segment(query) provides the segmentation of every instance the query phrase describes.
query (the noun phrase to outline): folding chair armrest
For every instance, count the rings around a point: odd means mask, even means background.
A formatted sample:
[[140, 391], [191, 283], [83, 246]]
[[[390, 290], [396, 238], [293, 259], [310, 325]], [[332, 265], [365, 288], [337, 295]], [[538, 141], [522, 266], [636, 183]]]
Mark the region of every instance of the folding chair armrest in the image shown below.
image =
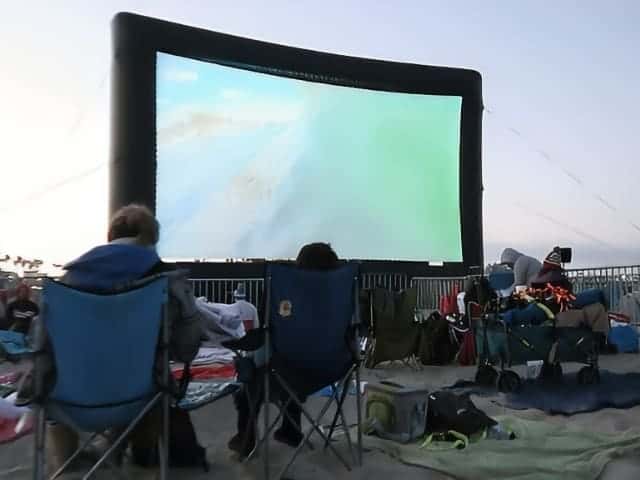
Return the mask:
[[231, 350], [236, 351], [255, 352], [264, 346], [265, 338], [265, 333], [263, 329], [252, 329], [254, 330], [249, 330], [245, 336], [237, 339], [228, 340], [221, 342], [222, 346]]

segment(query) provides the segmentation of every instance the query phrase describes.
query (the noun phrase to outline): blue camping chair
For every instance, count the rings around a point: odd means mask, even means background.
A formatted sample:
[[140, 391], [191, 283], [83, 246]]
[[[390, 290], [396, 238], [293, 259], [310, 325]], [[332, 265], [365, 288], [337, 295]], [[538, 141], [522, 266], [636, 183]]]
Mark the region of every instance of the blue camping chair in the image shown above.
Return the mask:
[[[78, 431], [93, 433], [51, 478], [55, 478], [100, 434], [112, 428], [121, 434], [83, 478], [88, 478], [106, 461], [108, 466], [114, 467], [107, 459], [121, 445], [138, 422], [155, 406], [160, 404], [162, 409], [162, 434], [160, 440], [160, 479], [166, 479], [168, 456], [168, 419], [169, 397], [168, 388], [160, 388], [158, 383], [168, 385], [169, 375], [167, 308], [168, 296], [168, 278], [164, 274], [130, 285], [126, 290], [101, 294], [80, 291], [51, 280], [44, 284], [42, 321], [52, 349], [56, 370], [56, 382], [50, 393], [42, 394], [42, 377], [36, 361], [36, 436], [34, 478], [40, 480], [45, 477], [44, 462], [45, 420], [57, 421]], [[154, 367], [159, 344], [162, 356], [162, 377], [160, 382], [155, 378]]]
[[[357, 266], [352, 263], [331, 271], [308, 271], [285, 265], [272, 265], [268, 266], [266, 287], [265, 342], [266, 371], [264, 388], [265, 394], [264, 435], [261, 440], [266, 478], [269, 478], [269, 462], [268, 443], [269, 433], [279, 418], [271, 425], [269, 420], [270, 383], [276, 382], [301, 409], [305, 418], [311, 423], [311, 427], [285, 467], [279, 478], [284, 476], [314, 431], [324, 439], [325, 448], [330, 448], [349, 471], [350, 465], [330, 442], [339, 417], [345, 432], [351, 453], [355, 457], [349, 430], [342, 409], [345, 398], [355, 376], [357, 411], [357, 464], [361, 464], [362, 446], [360, 384], [360, 363], [357, 333], [357, 327], [359, 323]], [[315, 418], [306, 410], [297, 393], [302, 389], [306, 394], [319, 389], [331, 385], [332, 393]], [[325, 433], [319, 423], [334, 402], [337, 407], [329, 432]], [[304, 379], [304, 386], [300, 387], [300, 378]], [[286, 408], [282, 408], [280, 415], [286, 414]]]
[[499, 271], [490, 273], [488, 280], [490, 285], [492, 289], [498, 292], [504, 290], [509, 289], [514, 284], [515, 278], [514, 273], [511, 269], [507, 271]]

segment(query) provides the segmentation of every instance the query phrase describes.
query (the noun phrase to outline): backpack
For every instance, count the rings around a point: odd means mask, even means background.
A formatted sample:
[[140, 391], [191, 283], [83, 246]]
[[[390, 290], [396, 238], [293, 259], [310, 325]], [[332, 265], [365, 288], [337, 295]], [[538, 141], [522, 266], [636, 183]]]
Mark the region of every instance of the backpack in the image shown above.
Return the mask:
[[426, 431], [430, 433], [444, 433], [452, 431], [460, 433], [464, 435], [469, 436], [498, 424], [474, 405], [470, 399], [469, 394], [459, 395], [446, 391], [440, 391], [429, 394], [428, 398]]
[[420, 334], [418, 350], [418, 355], [422, 364], [427, 365], [444, 365], [450, 363], [454, 358], [457, 352], [457, 348], [452, 341], [449, 332], [449, 322], [437, 312], [434, 312], [424, 323]]

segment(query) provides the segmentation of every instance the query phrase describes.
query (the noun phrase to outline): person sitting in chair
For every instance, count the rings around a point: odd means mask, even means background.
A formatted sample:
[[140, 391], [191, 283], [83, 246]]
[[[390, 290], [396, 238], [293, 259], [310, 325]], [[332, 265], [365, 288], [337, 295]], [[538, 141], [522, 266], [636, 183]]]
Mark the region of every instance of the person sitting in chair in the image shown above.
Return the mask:
[[[144, 206], [132, 204], [119, 209], [111, 219], [108, 231], [108, 243], [94, 248], [64, 266], [66, 272], [60, 281], [73, 288], [95, 291], [107, 291], [122, 287], [130, 282], [170, 270], [170, 266], [161, 261], [155, 249], [159, 236], [159, 224], [149, 209]], [[186, 278], [171, 278], [169, 296], [170, 354], [172, 359], [182, 362], [189, 362], [197, 355], [202, 335], [201, 317], [196, 307], [194, 298]], [[134, 461], [143, 467], [157, 462], [153, 457], [157, 456], [155, 447], [160, 431], [160, 420], [159, 411], [153, 409], [138, 425], [130, 438]], [[49, 450], [53, 457], [48, 460], [49, 464], [61, 463], [77, 449], [78, 439], [74, 432], [63, 425], [49, 426], [47, 434], [53, 448]], [[39, 343], [45, 353], [38, 357], [44, 374], [43, 383], [46, 391], [53, 387], [55, 379], [55, 368], [48, 343], [39, 324], [35, 324], [35, 337], [41, 337]], [[33, 396], [32, 375], [27, 375], [20, 389], [17, 403], [28, 404]], [[184, 423], [183, 414], [172, 412], [170, 419], [179, 418]]]
[[555, 247], [545, 258], [543, 265], [539, 273], [532, 280], [531, 284], [533, 288], [538, 288], [542, 289], [550, 285], [554, 287], [560, 287], [570, 292], [572, 291], [572, 285], [567, 276], [562, 264], [562, 259], [560, 249], [559, 247]]
[[8, 329], [24, 334], [28, 333], [32, 321], [39, 313], [39, 309], [37, 304], [30, 299], [31, 290], [26, 284], [20, 284], [16, 290], [16, 300], [9, 304], [6, 311], [6, 315], [8, 323]]
[[[228, 443], [229, 448], [244, 457], [248, 456], [254, 448], [256, 443], [255, 425], [252, 418], [250, 402], [253, 403], [254, 415], [258, 414], [263, 398], [264, 370], [258, 362], [259, 352], [256, 352], [254, 357], [257, 368], [252, 380], [244, 385], [244, 389], [238, 392], [234, 397], [234, 402], [238, 413], [237, 424], [237, 432]], [[337, 255], [328, 243], [311, 243], [302, 247], [296, 259], [296, 267], [301, 269], [317, 271], [326, 271], [336, 269], [339, 265], [339, 260]], [[300, 426], [301, 410], [295, 402], [289, 401], [280, 428], [274, 432], [274, 438], [278, 441], [294, 447], [298, 446], [303, 438]], [[288, 395], [273, 381], [274, 395], [284, 404], [289, 399]], [[304, 392], [296, 392], [303, 403], [304, 401]]]
[[514, 276], [514, 282], [513, 287], [518, 286], [530, 286], [532, 280], [540, 271], [542, 267], [541, 263], [535, 258], [525, 255], [515, 249], [509, 248], [505, 248], [501, 255], [500, 263], [508, 266], [513, 270]]

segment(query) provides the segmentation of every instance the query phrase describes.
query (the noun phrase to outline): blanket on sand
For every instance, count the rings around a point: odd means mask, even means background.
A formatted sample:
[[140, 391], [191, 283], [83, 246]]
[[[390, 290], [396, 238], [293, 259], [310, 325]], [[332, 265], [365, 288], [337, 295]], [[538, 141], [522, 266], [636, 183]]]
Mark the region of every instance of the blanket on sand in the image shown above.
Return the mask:
[[458, 479], [481, 480], [507, 479], [526, 480], [546, 480], [552, 478], [561, 478], [565, 480], [580, 480], [597, 479], [608, 462], [615, 458], [640, 451], [640, 433], [629, 430], [614, 435], [583, 430], [536, 420], [530, 420], [509, 416], [494, 417], [502, 426], [515, 432], [517, 439], [508, 441], [486, 440], [473, 443], [463, 450], [432, 451], [420, 448], [420, 442], [405, 445], [371, 436], [364, 437], [364, 447], [382, 451], [406, 464], [436, 470]]

